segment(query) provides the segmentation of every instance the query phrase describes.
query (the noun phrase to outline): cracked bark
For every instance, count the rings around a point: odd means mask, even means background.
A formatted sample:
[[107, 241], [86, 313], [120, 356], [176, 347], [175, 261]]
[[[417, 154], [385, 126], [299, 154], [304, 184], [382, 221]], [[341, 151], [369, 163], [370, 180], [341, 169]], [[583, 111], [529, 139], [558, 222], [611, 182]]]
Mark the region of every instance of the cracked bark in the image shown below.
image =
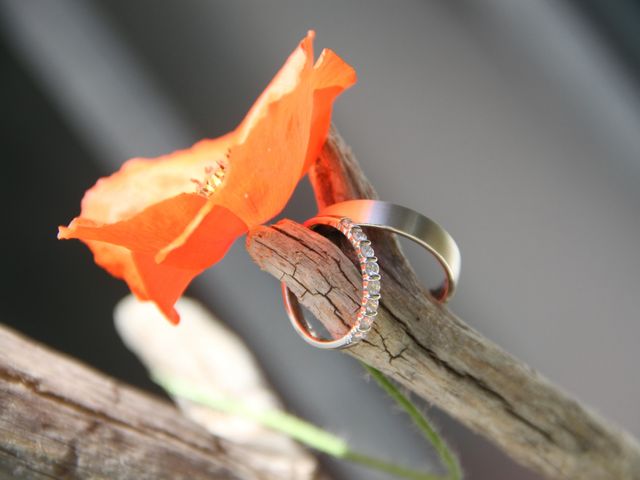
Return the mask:
[[[275, 480], [283, 478], [283, 461], [271, 452], [266, 453], [257, 449], [233, 443], [214, 436], [188, 419], [169, 403], [122, 384], [71, 359], [40, 346], [0, 325], [0, 478], [22, 478], [26, 479], [107, 478], [146, 480], [157, 479], [184, 479]], [[320, 478], [317, 471], [312, 478]]]
[[[640, 447], [634, 438], [611, 425], [527, 366], [472, 329], [445, 307], [437, 304], [420, 284], [392, 235], [369, 229], [369, 235], [380, 261], [383, 288], [381, 306], [376, 322], [366, 341], [347, 350], [349, 354], [379, 369], [421, 397], [433, 403], [475, 431], [487, 437], [516, 460], [550, 478], [565, 479], [640, 479]], [[334, 232], [324, 232], [332, 241], [289, 220], [284, 220], [275, 225], [255, 228], [247, 237], [247, 249], [259, 266], [287, 284], [291, 290], [332, 335], [343, 334], [346, 328], [343, 319], [352, 317], [358, 306], [360, 275], [354, 264], [350, 247]], [[333, 129], [322, 153], [309, 174], [319, 207], [354, 198], [377, 198], [376, 193], [338, 133]]]

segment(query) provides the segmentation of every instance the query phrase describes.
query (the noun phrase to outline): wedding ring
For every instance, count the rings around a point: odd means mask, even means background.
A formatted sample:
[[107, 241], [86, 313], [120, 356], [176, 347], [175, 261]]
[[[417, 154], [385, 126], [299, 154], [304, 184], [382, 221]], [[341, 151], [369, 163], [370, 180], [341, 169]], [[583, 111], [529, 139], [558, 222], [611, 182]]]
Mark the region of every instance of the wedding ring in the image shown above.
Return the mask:
[[357, 313], [355, 322], [347, 334], [339, 338], [330, 340], [319, 338], [312, 326], [303, 316], [297, 299], [282, 281], [282, 293], [286, 311], [294, 329], [305, 341], [316, 347], [324, 349], [338, 349], [347, 347], [363, 339], [371, 328], [377, 312], [380, 298], [381, 282], [378, 263], [371, 243], [361, 228], [350, 219], [345, 217], [335, 217], [319, 215], [305, 222], [304, 225], [311, 228], [316, 225], [328, 225], [340, 231], [349, 241], [354, 248], [358, 258], [362, 275], [362, 295], [359, 309]]
[[460, 276], [461, 258], [459, 249], [455, 241], [449, 233], [434, 221], [409, 208], [387, 202], [375, 200], [352, 200], [331, 205], [323, 209], [318, 216], [347, 217], [362, 226], [378, 228], [396, 233], [415, 242], [430, 252], [435, 258], [443, 269], [445, 277], [441, 284], [435, 289], [430, 292], [438, 302], [445, 303], [453, 297]]
[[429, 251], [436, 259], [444, 271], [445, 277], [441, 284], [431, 292], [436, 300], [443, 303], [451, 299], [455, 291], [460, 273], [461, 258], [457, 245], [451, 236], [435, 222], [408, 208], [386, 202], [374, 200], [353, 200], [331, 205], [322, 210], [317, 216], [303, 224], [311, 228], [316, 225], [328, 225], [338, 230], [346, 236], [356, 251], [362, 274], [362, 294], [361, 303], [353, 326], [346, 335], [336, 339], [320, 339], [311, 325], [303, 316], [297, 299], [283, 281], [282, 286], [283, 299], [288, 316], [296, 332], [308, 343], [319, 348], [328, 349], [345, 348], [365, 338], [376, 317], [381, 295], [381, 281], [378, 264], [371, 243], [360, 226], [378, 228], [399, 234], [417, 243]]

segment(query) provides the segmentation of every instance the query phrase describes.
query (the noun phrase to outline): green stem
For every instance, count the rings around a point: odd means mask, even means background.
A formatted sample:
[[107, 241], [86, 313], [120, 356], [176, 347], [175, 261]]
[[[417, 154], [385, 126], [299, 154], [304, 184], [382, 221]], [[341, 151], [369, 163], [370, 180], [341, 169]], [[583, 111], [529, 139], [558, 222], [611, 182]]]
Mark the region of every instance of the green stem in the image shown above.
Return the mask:
[[380, 471], [402, 478], [414, 480], [448, 480], [440, 476], [413, 470], [372, 457], [355, 452], [349, 450], [342, 458], [353, 463], [357, 463], [372, 469]]
[[347, 443], [339, 437], [297, 417], [275, 409], [261, 409], [253, 407], [235, 399], [226, 398], [192, 384], [189, 384], [178, 379], [152, 374], [152, 379], [169, 393], [174, 396], [180, 397], [211, 408], [217, 410], [252, 420], [261, 425], [283, 433], [313, 448], [336, 457], [344, 457], [349, 450]]
[[157, 374], [152, 374], [152, 379], [173, 396], [177, 396], [214, 409], [249, 419], [259, 424], [284, 434], [312, 448], [335, 457], [363, 465], [369, 468], [411, 480], [445, 480], [443, 477], [410, 469], [353, 451], [344, 440], [329, 432], [299, 418], [279, 410], [271, 409], [267, 410], [255, 408], [237, 400], [219, 396], [212, 392], [180, 380]]
[[448, 478], [455, 480], [460, 480], [462, 476], [461, 468], [457, 459], [443, 439], [431, 425], [428, 420], [408, 398], [383, 374], [378, 370], [366, 364], [362, 363], [363, 367], [368, 371], [386, 393], [394, 399], [405, 411], [427, 439], [431, 442], [439, 456], [443, 464], [447, 467], [448, 473]]

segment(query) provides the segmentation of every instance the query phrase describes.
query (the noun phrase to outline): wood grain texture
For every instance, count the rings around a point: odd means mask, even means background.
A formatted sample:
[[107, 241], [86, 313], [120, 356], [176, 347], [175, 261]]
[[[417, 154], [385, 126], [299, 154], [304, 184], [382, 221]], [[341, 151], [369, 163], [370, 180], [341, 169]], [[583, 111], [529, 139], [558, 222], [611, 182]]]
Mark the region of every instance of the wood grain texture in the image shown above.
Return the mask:
[[[475, 431], [487, 437], [516, 460], [550, 478], [565, 479], [640, 479], [640, 446], [634, 438], [611, 425], [530, 368], [472, 329], [445, 307], [434, 302], [426, 289], [422, 287], [391, 234], [369, 229], [368, 233], [379, 259], [382, 277], [382, 302], [376, 322], [366, 341], [347, 350], [349, 354], [379, 369], [421, 397], [433, 403]], [[247, 238], [248, 251], [259, 266], [287, 284], [305, 306], [310, 309], [331, 333], [341, 333], [358, 307], [360, 276], [348, 245], [331, 235], [340, 247], [326, 238], [291, 221], [285, 220], [275, 225], [255, 228]], [[310, 175], [319, 207], [354, 198], [376, 198], [375, 191], [337, 131], [333, 130]]]
[[187, 419], [171, 404], [122, 384], [69, 358], [38, 345], [0, 325], [0, 479], [78, 479], [82, 478], [105, 479], [193, 479], [274, 480], [284, 478], [281, 461], [260, 451], [219, 439]]

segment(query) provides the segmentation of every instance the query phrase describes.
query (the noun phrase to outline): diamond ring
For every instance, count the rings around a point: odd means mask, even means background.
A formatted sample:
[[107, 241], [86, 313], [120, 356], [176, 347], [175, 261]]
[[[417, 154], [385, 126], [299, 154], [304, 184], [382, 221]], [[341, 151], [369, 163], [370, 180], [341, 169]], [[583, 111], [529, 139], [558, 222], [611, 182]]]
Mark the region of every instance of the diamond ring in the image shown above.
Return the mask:
[[355, 249], [358, 257], [362, 274], [362, 296], [361, 305], [354, 324], [347, 334], [340, 338], [327, 340], [319, 338], [302, 314], [297, 299], [282, 282], [282, 290], [285, 308], [295, 330], [306, 341], [317, 348], [331, 349], [348, 347], [365, 338], [376, 317], [381, 296], [380, 269], [371, 244], [361, 226], [378, 228], [399, 234], [417, 243], [433, 255], [444, 271], [445, 277], [440, 286], [431, 291], [435, 300], [442, 303], [447, 302], [454, 294], [460, 274], [461, 257], [458, 247], [451, 235], [435, 222], [408, 208], [386, 202], [374, 200], [353, 200], [335, 204], [325, 208], [315, 217], [305, 222], [305, 226], [311, 227], [321, 224], [335, 228], [345, 235]]
[[327, 340], [319, 338], [312, 326], [303, 316], [296, 298], [282, 281], [282, 293], [286, 311], [294, 329], [308, 343], [319, 348], [328, 349], [337, 349], [347, 347], [363, 339], [371, 328], [377, 314], [380, 299], [381, 279], [379, 266], [371, 243], [362, 229], [350, 219], [346, 217], [317, 216], [305, 222], [305, 226], [312, 227], [316, 225], [328, 225], [340, 231], [349, 241], [356, 251], [362, 275], [362, 293], [361, 304], [356, 316], [356, 321], [347, 334], [337, 339]]

